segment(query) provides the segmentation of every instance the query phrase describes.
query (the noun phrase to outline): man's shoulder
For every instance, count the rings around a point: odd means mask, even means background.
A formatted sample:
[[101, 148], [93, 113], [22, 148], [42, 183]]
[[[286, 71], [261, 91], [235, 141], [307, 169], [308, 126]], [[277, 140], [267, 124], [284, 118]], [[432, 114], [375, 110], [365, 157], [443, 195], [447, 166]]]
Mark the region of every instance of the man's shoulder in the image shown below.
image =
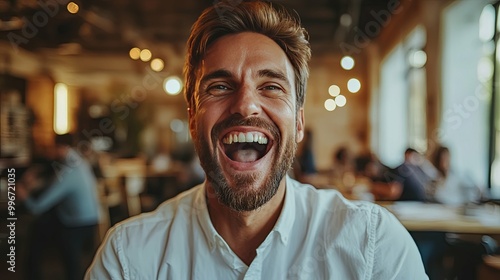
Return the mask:
[[182, 193], [173, 198], [166, 201], [161, 204], [153, 211], [144, 213], [127, 219], [116, 224], [112, 229], [116, 232], [126, 232], [132, 234], [138, 234], [150, 232], [161, 232], [160, 228], [164, 228], [164, 230], [168, 230], [174, 220], [179, 220], [189, 224], [188, 216], [197, 209], [195, 203], [196, 196], [202, 187], [201, 185]]
[[341, 211], [349, 211], [366, 212], [377, 211], [380, 207], [373, 203], [364, 201], [358, 201], [350, 200], [345, 197], [338, 191], [334, 189], [320, 189], [308, 184], [303, 184], [293, 180], [290, 189], [294, 194], [297, 205], [305, 205], [307, 208], [320, 209], [324, 208], [325, 210], [338, 212]]

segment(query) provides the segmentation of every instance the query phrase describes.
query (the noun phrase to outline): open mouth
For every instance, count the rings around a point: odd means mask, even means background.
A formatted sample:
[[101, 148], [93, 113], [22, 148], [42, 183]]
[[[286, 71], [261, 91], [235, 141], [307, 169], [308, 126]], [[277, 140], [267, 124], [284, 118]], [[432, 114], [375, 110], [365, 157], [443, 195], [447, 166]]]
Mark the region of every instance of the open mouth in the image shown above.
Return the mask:
[[269, 140], [267, 136], [260, 132], [231, 132], [226, 134], [222, 140], [223, 144], [224, 152], [228, 158], [234, 161], [247, 163], [250, 162], [254, 162], [260, 159], [266, 155], [270, 148]]

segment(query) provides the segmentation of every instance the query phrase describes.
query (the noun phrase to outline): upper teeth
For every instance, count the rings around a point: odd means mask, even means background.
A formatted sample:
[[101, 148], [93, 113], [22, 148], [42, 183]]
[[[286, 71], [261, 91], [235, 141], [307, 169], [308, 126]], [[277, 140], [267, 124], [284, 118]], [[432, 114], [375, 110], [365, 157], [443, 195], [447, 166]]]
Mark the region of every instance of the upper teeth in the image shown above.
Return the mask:
[[248, 142], [246, 143], [255, 142], [261, 144], [265, 144], [269, 143], [267, 137], [259, 133], [255, 132], [248, 132], [246, 133], [240, 132], [238, 133], [231, 133], [227, 135], [227, 136], [223, 138], [223, 143], [226, 144], [239, 143], [243, 143]]

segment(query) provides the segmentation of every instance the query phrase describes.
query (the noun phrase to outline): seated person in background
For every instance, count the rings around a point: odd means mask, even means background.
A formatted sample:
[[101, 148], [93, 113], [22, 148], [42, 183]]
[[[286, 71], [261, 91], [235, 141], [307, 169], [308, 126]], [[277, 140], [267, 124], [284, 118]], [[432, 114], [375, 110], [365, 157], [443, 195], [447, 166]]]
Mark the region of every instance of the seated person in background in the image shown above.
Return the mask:
[[403, 163], [395, 169], [396, 180], [400, 182], [403, 187], [399, 200], [406, 201], [420, 201], [425, 202], [433, 199], [428, 197], [428, 189], [433, 181], [437, 179], [437, 172], [430, 163], [426, 160], [424, 156], [414, 149], [408, 148], [405, 152]]
[[375, 200], [395, 200], [399, 199], [402, 191], [402, 184], [396, 180], [394, 175], [394, 171], [380, 162], [380, 160], [373, 154], [366, 154], [368, 155], [363, 155], [356, 158], [356, 177], [358, 182], [363, 178], [366, 180], [370, 191], [373, 195]]
[[427, 279], [416, 246], [406, 230], [388, 210], [371, 203], [349, 201], [333, 190], [319, 190], [291, 179], [286, 175], [294, 159], [297, 143], [302, 141], [304, 133], [304, 104], [311, 51], [305, 30], [300, 26], [300, 21], [277, 3], [258, 1], [218, 1], [206, 9], [194, 24], [188, 42], [185, 69], [185, 99], [187, 103], [190, 132], [206, 176], [204, 183], [162, 204], [153, 212], [139, 215], [113, 227], [99, 249], [85, 279], [378, 279]]
[[[481, 196], [481, 190], [472, 183], [468, 183], [455, 172], [451, 168], [451, 154], [448, 148], [443, 146], [438, 146], [435, 150], [432, 156], [431, 161], [437, 170], [439, 175], [433, 186], [431, 193], [434, 201], [439, 203], [456, 206], [460, 206], [479, 201]], [[454, 255], [452, 276], [459, 280], [465, 279], [470, 280], [476, 279], [477, 271], [479, 265], [482, 261], [482, 257], [485, 253], [485, 248], [481, 243], [482, 236], [474, 234], [451, 234], [446, 234], [446, 240], [451, 246], [451, 250]]]
[[[399, 200], [428, 202], [433, 200], [431, 189], [433, 184], [438, 178], [438, 172], [434, 167], [424, 156], [414, 149], [408, 148], [405, 152], [405, 158], [404, 163], [399, 166], [395, 169], [396, 179], [402, 184], [403, 188], [402, 193]], [[443, 279], [443, 261], [448, 245], [446, 241], [445, 233], [441, 232], [425, 231], [412, 231], [410, 233], [417, 245], [427, 274], [429, 275], [430, 279]]]
[[301, 182], [306, 183], [311, 183], [311, 177], [316, 175], [318, 171], [317, 172], [313, 150], [313, 135], [311, 130], [306, 130], [304, 134], [304, 139], [300, 148], [297, 154], [296, 161], [297, 161], [294, 167], [294, 174], [296, 179]]
[[355, 182], [355, 169], [353, 157], [351, 152], [347, 146], [340, 146], [332, 155], [332, 166], [330, 170], [330, 182], [335, 188], [340, 189], [345, 191], [350, 189], [354, 186]]
[[[94, 239], [98, 222], [98, 201], [96, 180], [89, 164], [71, 147], [73, 140], [70, 134], [55, 136], [55, 161], [50, 162], [49, 166], [36, 166], [26, 172], [17, 185], [17, 199], [22, 202], [29, 211], [40, 217], [34, 224], [31, 233], [28, 261], [29, 273], [28, 279], [38, 279], [41, 274], [41, 261], [46, 248], [47, 240], [52, 239], [56, 240], [61, 250], [66, 272], [66, 279], [79, 279], [83, 277], [82, 257], [85, 243]], [[51, 168], [54, 173], [50, 180], [42, 180], [40, 175]], [[44, 183], [49, 184], [44, 187]]]
[[479, 201], [481, 194], [479, 188], [470, 183], [467, 183], [462, 179], [450, 168], [451, 158], [450, 152], [448, 148], [440, 145], [435, 151], [431, 159], [433, 164], [438, 171], [439, 176], [434, 186], [435, 188], [432, 193], [433, 195], [434, 201], [445, 204], [454, 205], [463, 205], [471, 202], [475, 202]]

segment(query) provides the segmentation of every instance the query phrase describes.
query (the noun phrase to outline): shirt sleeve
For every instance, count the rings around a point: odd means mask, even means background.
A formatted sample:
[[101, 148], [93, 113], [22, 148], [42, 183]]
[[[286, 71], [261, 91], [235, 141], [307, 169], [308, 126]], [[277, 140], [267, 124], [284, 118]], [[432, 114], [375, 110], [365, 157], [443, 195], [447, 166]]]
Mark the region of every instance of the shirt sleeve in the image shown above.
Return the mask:
[[105, 239], [99, 248], [90, 267], [86, 270], [85, 280], [90, 280], [111, 279], [116, 280], [121, 279], [126, 280], [130, 279], [127, 265], [126, 265], [122, 246], [121, 245], [121, 232], [116, 228], [112, 228], [107, 234]]
[[409, 233], [397, 219], [394, 215], [384, 208], [380, 207], [378, 217], [378, 223], [376, 223], [375, 236], [374, 261], [372, 279], [377, 279], [412, 280], [421, 280], [428, 279], [428, 276], [426, 275], [420, 254], [416, 245]]
[[54, 181], [39, 197], [35, 199], [30, 197], [25, 201], [25, 205], [29, 211], [36, 215], [43, 213], [47, 211], [59, 203], [69, 193], [70, 189], [72, 173], [75, 171], [71, 169], [65, 169], [60, 175], [60, 177], [56, 177]]

